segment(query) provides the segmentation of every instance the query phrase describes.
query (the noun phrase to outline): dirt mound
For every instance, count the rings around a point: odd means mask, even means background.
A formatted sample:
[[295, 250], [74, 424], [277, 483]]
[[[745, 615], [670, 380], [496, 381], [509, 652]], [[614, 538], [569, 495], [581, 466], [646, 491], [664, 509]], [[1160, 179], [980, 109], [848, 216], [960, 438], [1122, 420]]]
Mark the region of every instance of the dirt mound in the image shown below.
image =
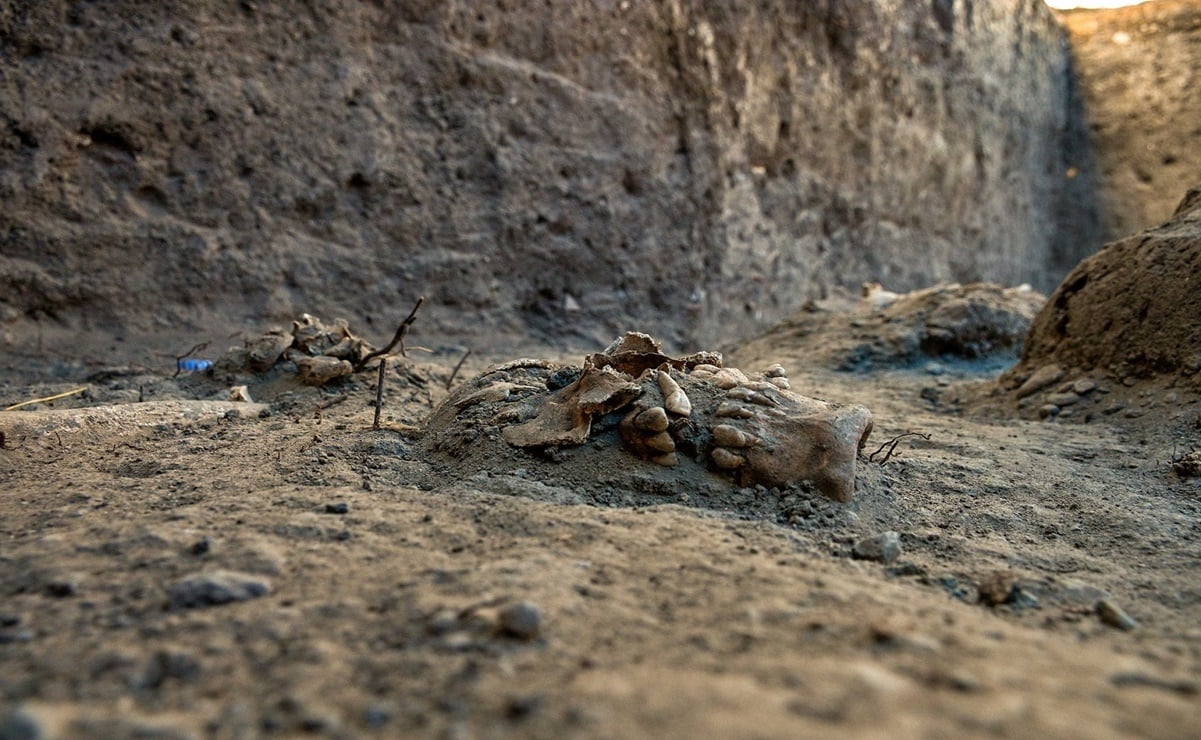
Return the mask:
[[774, 347], [785, 347], [803, 353], [805, 365], [849, 371], [912, 367], [920, 363], [939, 362], [976, 365], [980, 369], [1000, 367], [1016, 359], [1033, 317], [1044, 302], [1044, 296], [1026, 286], [1007, 288], [991, 284], [978, 283], [969, 285], [947, 284], [900, 295], [883, 289], [877, 284], [865, 284], [862, 299], [852, 302], [845, 300], [809, 304], [804, 310], [739, 348], [739, 357], [770, 357]]
[[1079, 390], [1057, 385], [1060, 381], [1081, 382], [1081, 389], [1111, 382], [1125, 388], [1159, 389], [1176, 394], [1201, 391], [1201, 249], [1201, 188], [1191, 188], [1170, 220], [1162, 225], [1111, 244], [1078, 265], [1055, 291], [1033, 323], [1019, 364], [1001, 378], [1000, 384], [1027, 408], [1039, 408], [1044, 415], [1060, 413], [1052, 408], [1077, 404], [1069, 393], [1080, 396]]

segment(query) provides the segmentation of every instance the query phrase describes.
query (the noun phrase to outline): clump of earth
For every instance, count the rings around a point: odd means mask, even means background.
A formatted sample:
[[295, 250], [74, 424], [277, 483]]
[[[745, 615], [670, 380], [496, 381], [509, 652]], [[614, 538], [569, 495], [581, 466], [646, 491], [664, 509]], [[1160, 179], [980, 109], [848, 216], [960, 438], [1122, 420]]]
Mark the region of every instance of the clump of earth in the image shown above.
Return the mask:
[[1107, 245], [1074, 268], [1052, 294], [1035, 319], [1019, 362], [1000, 377], [1000, 395], [1024, 415], [1093, 421], [1106, 415], [1180, 425], [1179, 402], [1196, 398], [1201, 389], [1201, 208], [1201, 188], [1192, 188], [1185, 196], [1170, 219], [1161, 225]]

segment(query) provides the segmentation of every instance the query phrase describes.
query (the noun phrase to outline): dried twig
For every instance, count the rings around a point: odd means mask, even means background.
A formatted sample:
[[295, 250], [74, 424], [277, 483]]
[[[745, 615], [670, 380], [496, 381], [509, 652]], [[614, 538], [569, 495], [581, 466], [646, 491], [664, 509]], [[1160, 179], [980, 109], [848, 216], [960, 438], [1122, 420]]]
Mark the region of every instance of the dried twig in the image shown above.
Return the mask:
[[204, 342], [194, 346], [183, 354], [175, 357], [176, 361], [176, 370], [172, 377], [177, 377], [182, 370], [182, 365], [183, 361], [195, 353], [203, 350], [208, 347], [208, 342]]
[[374, 430], [380, 429], [380, 421], [386, 368], [389, 360], [386, 356], [381, 359], [379, 366], [375, 403], [375, 409], [373, 425]]
[[912, 431], [908, 431], [892, 438], [884, 442], [875, 452], [871, 453], [868, 457], [869, 462], [876, 462], [875, 457], [888, 448], [882, 459], [878, 461], [880, 465], [885, 464], [891, 457], [895, 451], [901, 439], [911, 436], [916, 436], [928, 441], [931, 439], [931, 434]]
[[32, 405], [37, 403], [46, 402], [57, 400], [70, 396], [78, 394], [88, 390], [87, 386], [65, 392], [51, 396], [33, 399], [22, 402], [9, 406], [4, 409], [6, 411], [14, 410], [25, 406]]
[[390, 353], [394, 347], [399, 346], [401, 355], [407, 357], [404, 345], [404, 339], [416, 317], [417, 312], [425, 300], [423, 295], [417, 301], [407, 318], [399, 325], [391, 342], [383, 348], [370, 353], [361, 359], [355, 367], [356, 372], [363, 369], [370, 360]]
[[324, 410], [344, 402], [348, 400], [350, 396], [345, 394], [343, 395], [337, 396], [321, 402], [316, 405], [316, 410], [319, 411]]
[[469, 347], [463, 356], [455, 366], [446, 382], [445, 386], [446, 390], [450, 389], [453, 382], [459, 371], [465, 362], [471, 355], [471, 350]]

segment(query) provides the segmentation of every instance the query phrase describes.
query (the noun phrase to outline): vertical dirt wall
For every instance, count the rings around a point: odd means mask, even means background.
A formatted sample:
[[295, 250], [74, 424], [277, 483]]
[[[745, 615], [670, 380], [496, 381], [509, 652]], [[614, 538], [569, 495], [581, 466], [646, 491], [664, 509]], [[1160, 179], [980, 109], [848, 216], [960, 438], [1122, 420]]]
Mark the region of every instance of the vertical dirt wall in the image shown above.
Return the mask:
[[1039, 0], [656, 2], [306, 2], [76, 2], [0, 3], [0, 318], [10, 343], [33, 320], [95, 330], [176, 332], [289, 318], [302, 310], [343, 317], [384, 337], [418, 294], [429, 296], [423, 326], [462, 337], [607, 335], [635, 325], [677, 342], [720, 341], [782, 317], [832, 287], [876, 279], [901, 290], [943, 279], [1031, 282], [1046, 290], [1098, 243], [1092, 172], [1082, 149], [1063, 31]]

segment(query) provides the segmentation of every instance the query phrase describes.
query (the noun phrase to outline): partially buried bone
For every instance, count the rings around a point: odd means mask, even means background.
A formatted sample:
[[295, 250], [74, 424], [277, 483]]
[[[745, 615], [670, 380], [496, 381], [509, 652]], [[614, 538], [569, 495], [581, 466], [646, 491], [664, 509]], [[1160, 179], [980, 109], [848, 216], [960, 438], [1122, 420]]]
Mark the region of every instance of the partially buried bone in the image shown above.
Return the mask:
[[745, 394], [727, 393], [727, 399], [719, 404], [714, 425], [710, 429], [713, 445], [709, 455], [715, 467], [725, 470], [737, 470], [740, 483], [779, 486], [810, 480], [826, 497], [845, 502], [853, 497], [856, 459], [872, 428], [871, 412], [861, 406], [845, 406], [803, 397], [781, 388], [770, 391], [755, 391], [744, 399]]
[[[426, 430], [429, 449], [462, 456], [481, 440], [501, 438], [512, 447], [533, 450], [585, 445], [595, 441], [598, 454], [630, 454], [659, 466], [699, 465], [733, 479], [740, 485], [760, 484], [776, 488], [811, 481], [826, 497], [848, 502], [854, 494], [856, 458], [872, 429], [871, 414], [861, 406], [843, 406], [801, 396], [790, 391], [784, 369], [776, 364], [752, 379], [736, 368], [723, 368], [720, 353], [704, 352], [677, 359], [661, 353], [659, 343], [645, 334], [629, 333], [602, 352], [586, 356], [581, 369], [524, 360], [498, 367], [461, 385], [435, 412]], [[620, 447], [599, 440], [618, 438]]]

